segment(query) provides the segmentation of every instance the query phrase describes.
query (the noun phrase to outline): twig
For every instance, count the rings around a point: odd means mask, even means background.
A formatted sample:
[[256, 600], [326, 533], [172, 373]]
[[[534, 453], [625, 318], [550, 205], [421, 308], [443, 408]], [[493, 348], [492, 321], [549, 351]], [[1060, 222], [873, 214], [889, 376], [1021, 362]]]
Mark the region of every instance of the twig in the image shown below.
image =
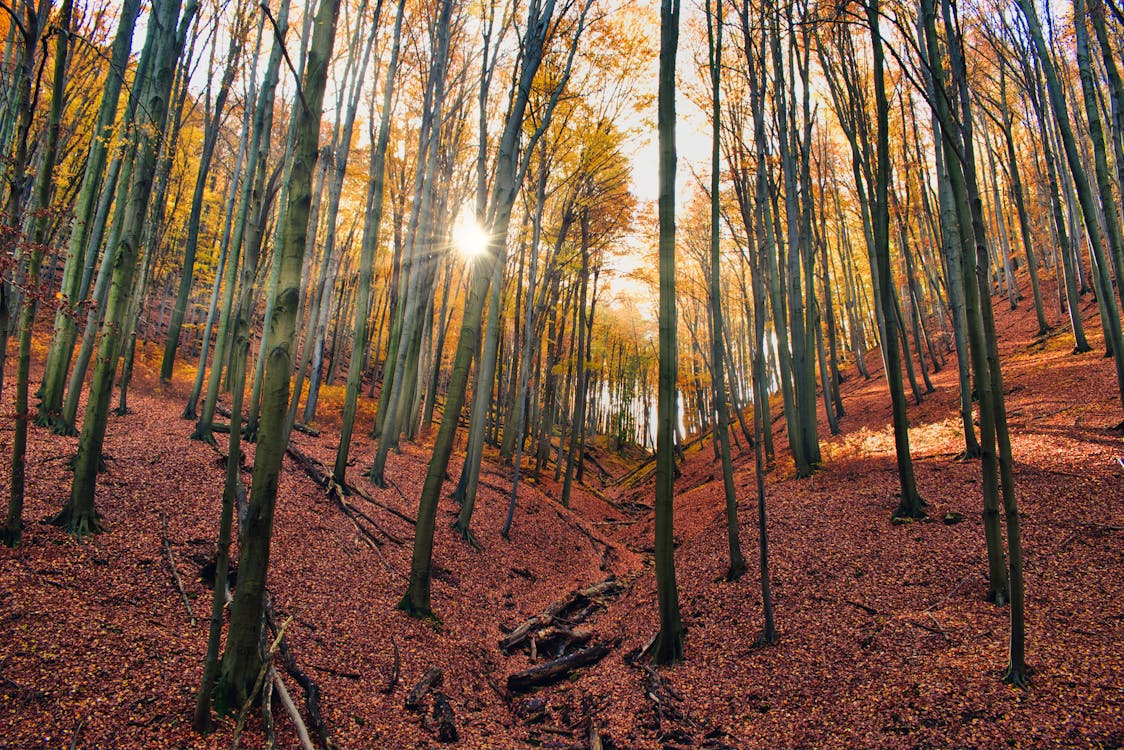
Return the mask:
[[398, 646], [393, 631], [391, 631], [391, 640], [393, 652], [393, 659], [391, 673], [386, 687], [379, 691], [387, 695], [393, 692], [399, 680], [400, 674], [400, 656]]
[[386, 530], [371, 517], [344, 499], [344, 495], [340, 492], [338, 487], [333, 482], [333, 488], [332, 493], [340, 507], [347, 513], [352, 513], [360, 517], [382, 534], [391, 542], [397, 546], [403, 546], [403, 540]]
[[877, 610], [861, 603], [850, 600], [844, 600], [844, 603], [861, 610], [872, 616], [878, 615], [879, 614]]
[[947, 642], [947, 636], [943, 631], [913, 620], [905, 620], [906, 623], [925, 631], [937, 635], [944, 635]]
[[[397, 491], [399, 495], [405, 502], [409, 503], [409, 498], [405, 494], [401, 488], [392, 480], [384, 477], [384, 481], [390, 486]], [[415, 521], [406, 517], [407, 520], [416, 525], [416, 521]]]
[[359, 673], [344, 671], [321, 665], [311, 664], [308, 666], [312, 669], [345, 679], [352, 680], [358, 680], [362, 677]]
[[315, 750], [309, 735], [308, 730], [297, 708], [279, 675], [274, 667], [270, 665], [270, 671], [272, 682], [279, 700], [295, 726], [300, 743], [303, 750]]
[[293, 620], [291, 616], [277, 629], [277, 634], [263, 662], [253, 688], [240, 709], [233, 735], [231, 750], [237, 750], [241, 733], [244, 728], [248, 712], [255, 698], [263, 686], [266, 675], [272, 667], [272, 658], [280, 646], [286, 629]]
[[[326, 750], [336, 750], [337, 747], [325, 722], [319, 705], [320, 691], [318, 685], [306, 674], [299, 668], [292, 654], [287, 642], [283, 639], [283, 633], [279, 632], [278, 643], [278, 650], [283, 664], [288, 672], [302, 688], [305, 694], [305, 704], [309, 714], [311, 727], [317, 734]], [[266, 621], [271, 630], [276, 630], [275, 619], [271, 600], [267, 598], [265, 607]], [[293, 620], [291, 615], [289, 621]]]
[[265, 747], [269, 750], [273, 750], [277, 745], [276, 729], [274, 717], [272, 711], [273, 687], [274, 684], [272, 679], [267, 679], [264, 684], [261, 702], [263, 725], [266, 740]]
[[167, 559], [174, 581], [189, 614], [191, 624], [194, 628], [196, 624], [195, 616], [191, 605], [186, 593], [176, 566], [172, 548], [167, 533], [167, 526], [166, 513], [161, 512], [162, 534], [162, 542], [167, 555]]
[[844, 603], [860, 610], [874, 617], [880, 613], [877, 610], [862, 603], [851, 600], [840, 600], [836, 602], [826, 597], [818, 596], [811, 596], [811, 600], [818, 601], [829, 604]]
[[69, 746], [69, 750], [76, 750], [78, 745], [78, 741], [80, 733], [84, 726], [88, 718], [83, 718], [78, 724], [76, 728], [71, 742]]
[[[412, 526], [416, 526], [416, 520], [408, 515], [394, 508], [379, 501], [371, 496], [360, 488], [349, 485], [347, 489], [372, 504], [383, 509], [408, 523]], [[407, 498], [392, 480], [386, 479], [388, 484], [398, 491], [399, 495], [408, 502]]]
[[1082, 536], [1091, 535], [1100, 535], [1112, 532], [1124, 531], [1124, 526], [1118, 526], [1103, 524], [1091, 524], [1073, 531], [1059, 546], [1056, 551], [1059, 552], [1065, 549], [1070, 544]]
[[390, 565], [382, 550], [382, 546], [374, 536], [361, 525], [356, 517], [346, 507], [341, 504], [340, 506], [344, 513], [353, 524], [359, 533], [359, 538], [372, 550], [376, 553], [380, 561], [388, 572], [402, 580], [406, 580], [407, 577]]
[[486, 651], [482, 648], [477, 647], [475, 652], [482, 666], [482, 672], [488, 685], [504, 705], [510, 709], [511, 703], [511, 696], [503, 690], [492, 676], [495, 667]]
[[307, 114], [310, 110], [304, 95], [300, 78], [291, 60], [285, 45], [284, 35], [280, 29], [269, 8], [267, 2], [262, 2], [260, 6], [274, 30], [276, 41], [279, 45], [285, 60], [290, 70], [294, 76], [296, 89], [299, 98], [302, 104], [303, 109]]
[[930, 612], [925, 612], [928, 616], [934, 623], [939, 629], [941, 634], [944, 638], [947, 644], [952, 642], [948, 635], [943, 626], [935, 616]]
[[924, 610], [927, 614], [950, 599], [973, 574], [971, 572], [964, 575], [948, 594], [941, 600], [931, 605]]

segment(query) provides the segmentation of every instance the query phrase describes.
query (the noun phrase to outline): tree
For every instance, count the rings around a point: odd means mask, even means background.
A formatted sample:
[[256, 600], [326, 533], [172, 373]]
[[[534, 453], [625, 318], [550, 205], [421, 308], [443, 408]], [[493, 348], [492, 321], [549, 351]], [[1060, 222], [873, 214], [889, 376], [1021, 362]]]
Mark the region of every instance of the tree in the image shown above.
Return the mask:
[[[211, 84], [209, 80], [206, 93], [207, 113], [204, 140], [201, 150], [187, 231], [180, 283], [168, 328], [168, 334], [160, 374], [161, 380], [170, 381], [185, 311], [193, 283], [195, 259], [200, 233], [204, 195], [225, 112], [226, 104], [234, 77], [239, 69], [238, 63], [242, 54], [244, 29], [232, 29], [228, 51], [212, 109], [210, 100]], [[236, 17], [241, 18], [242, 14], [237, 12]]]
[[[219, 531], [216, 546], [214, 587], [204, 667], [193, 718], [193, 727], [197, 732], [206, 733], [212, 730], [211, 704], [220, 666], [221, 633], [227, 594], [226, 584], [229, 565], [234, 509], [236, 502], [245, 502], [238, 461], [242, 431], [235, 426], [241, 424], [250, 329], [248, 317], [260, 240], [258, 235], [256, 244], [251, 238], [246, 241], [247, 256], [243, 268], [241, 290], [232, 356], [231, 428], [229, 435], [225, 480], [221, 504]], [[250, 219], [252, 196], [256, 192], [260, 203], [272, 126], [273, 104], [283, 49], [284, 32], [288, 29], [289, 2], [285, 0], [278, 10], [274, 28], [276, 32], [259, 95], [255, 107], [250, 159], [239, 207], [240, 218], [233, 244], [234, 249], [240, 246]]]
[[371, 286], [375, 252], [383, 209], [387, 149], [388, 145], [400, 46], [402, 25], [405, 9], [405, 0], [399, 0], [394, 26], [390, 56], [384, 82], [382, 106], [376, 143], [371, 155], [366, 220], [361, 246], [360, 266], [352, 349], [347, 378], [340, 439], [333, 471], [333, 480], [341, 487], [346, 487], [346, 470], [355, 418], [363, 368], [363, 352], [368, 336], [368, 311], [371, 305]]
[[445, 407], [420, 497], [408, 587], [398, 607], [417, 618], [431, 618], [430, 592], [433, 539], [438, 496], [443, 483], [465, 397], [469, 369], [480, 337], [483, 312], [495, 265], [504, 263], [511, 212], [536, 143], [549, 125], [550, 115], [565, 85], [590, 4], [588, 0], [581, 3], [563, 74], [545, 109], [541, 123], [520, 152], [519, 145], [530, 93], [544, 55], [544, 46], [551, 28], [556, 6], [554, 0], [533, 0], [529, 3], [527, 20], [522, 37], [522, 59], [515, 78], [512, 98], [497, 152], [497, 165], [489, 211], [491, 217], [487, 251], [475, 261], [462, 320], [460, 335], [453, 361]]
[[883, 42], [880, 29], [879, 0], [867, 0], [866, 13], [871, 36], [873, 59], [873, 85], [876, 108], [876, 174], [871, 195], [873, 199], [872, 220], [874, 245], [872, 249], [877, 265], [873, 270], [879, 279], [879, 302], [888, 327], [882, 343], [886, 365], [886, 375], [891, 395], [895, 446], [901, 490], [900, 501], [893, 515], [895, 519], [917, 518], [924, 517], [923, 501], [917, 491], [910, 452], [905, 394], [901, 375], [897, 335], [893, 331], [893, 321], [897, 318], [894, 283], [889, 260], [889, 204], [890, 162], [888, 108], [885, 80]]
[[[1098, 216], [1104, 217], [1110, 241], [1110, 253], [1120, 247], [1121, 239], [1118, 218], [1108, 213], [1117, 211], [1109, 190], [1100, 192], [1105, 214], [1095, 199], [1079, 151], [1068, 109], [1055, 66], [1047, 48], [1036, 11], [1030, 0], [1018, 0], [1018, 4], [1026, 21], [1037, 59], [1042, 68], [1054, 117], [1076, 191], [1096, 267], [1095, 278], [1098, 298], [1102, 303], [1103, 324], [1106, 334], [1106, 346], [1112, 346], [1122, 407], [1124, 407], [1124, 336], [1108, 273], [1108, 260], [1103, 256], [1104, 236]], [[1103, 158], [1103, 136], [1098, 115], [1093, 117], [1097, 106], [1091, 99], [1096, 95], [1090, 91], [1086, 94], [1087, 112], [1090, 116], [1089, 129], [1094, 141], [1100, 140]], [[1079, 42], [1079, 61], [1083, 90], [1088, 90], [1092, 83], [1086, 44]], [[1098, 180], [1108, 173], [1102, 162], [1098, 159]], [[1118, 290], [1124, 296], [1124, 284]]]
[[78, 306], [87, 291], [82, 284], [87, 259], [92, 267], [101, 237], [94, 237], [93, 227], [101, 190], [112, 196], [115, 179], [110, 179], [103, 185], [118, 106], [131, 46], [135, 20], [141, 8], [141, 0], [126, 0], [122, 5], [95, 126], [93, 131], [68, 242], [61, 292], [63, 300], [55, 315], [53, 338], [49, 350], [40, 392], [40, 402], [37, 423], [58, 432], [66, 432], [69, 426], [61, 420], [63, 392], [73, 350]]
[[184, 38], [197, 8], [197, 0], [189, 0], [180, 17], [180, 0], [164, 0], [154, 5], [148, 33], [154, 38], [152, 74], [139, 94], [143, 103], [140, 126], [135, 131], [135, 141], [130, 148], [134, 155], [126, 203], [122, 206], [120, 234], [114, 256], [112, 278], [97, 347], [97, 358], [79, 443], [70, 498], [62, 510], [51, 522], [79, 538], [102, 530], [94, 502], [97, 471], [100, 464], [115, 371], [121, 344], [119, 333], [128, 307], [141, 235], [149, 205], [155, 165], [169, 109], [169, 99], [174, 71], [184, 45]]
[[673, 522], [674, 474], [674, 434], [676, 413], [677, 363], [675, 282], [675, 210], [676, 134], [675, 77], [679, 30], [679, 0], [661, 0], [660, 64], [658, 86], [659, 176], [659, 374], [657, 400], [657, 451], [655, 497], [655, 565], [660, 628], [652, 651], [656, 664], [669, 665], [683, 658], [683, 627], [680, 615], [674, 561]]
[[725, 380], [724, 322], [722, 309], [720, 220], [721, 216], [720, 176], [721, 160], [721, 84], [723, 9], [722, 0], [715, 0], [713, 11], [708, 0], [706, 12], [712, 101], [712, 138], [710, 194], [710, 237], [709, 300], [713, 399], [717, 416], [715, 428], [720, 448], [730, 562], [726, 577], [731, 581], [739, 579], [745, 573], [746, 565], [740, 546], [737, 513], [737, 499], [734, 485], [729, 430], [729, 416]]
[[22, 527], [22, 511], [25, 488], [25, 462], [29, 416], [28, 399], [32, 330], [38, 306], [40, 271], [47, 240], [47, 223], [58, 154], [59, 134], [63, 106], [73, 6], [73, 0], [64, 0], [57, 22], [51, 103], [48, 119], [45, 149], [40, 167], [32, 215], [33, 230], [29, 243], [30, 256], [27, 265], [26, 280], [19, 320], [19, 342], [15, 402], [15, 425], [12, 448], [10, 497], [6, 522], [0, 533], [0, 540], [12, 547], [19, 543]]
[[264, 591], [281, 463], [287, 444], [286, 420], [293, 358], [292, 352], [299, 298], [299, 286], [309, 222], [313, 172], [317, 163], [323, 100], [335, 37], [340, 0], [323, 0], [317, 10], [293, 123], [292, 162], [288, 197], [279, 231], [274, 263], [279, 264], [278, 280], [268, 327], [267, 362], [264, 374], [261, 427], [256, 452], [247, 515], [241, 533], [238, 586], [232, 605], [227, 642], [215, 696], [215, 706], [223, 715], [242, 706], [251, 695], [260, 666], [259, 640], [264, 608]]

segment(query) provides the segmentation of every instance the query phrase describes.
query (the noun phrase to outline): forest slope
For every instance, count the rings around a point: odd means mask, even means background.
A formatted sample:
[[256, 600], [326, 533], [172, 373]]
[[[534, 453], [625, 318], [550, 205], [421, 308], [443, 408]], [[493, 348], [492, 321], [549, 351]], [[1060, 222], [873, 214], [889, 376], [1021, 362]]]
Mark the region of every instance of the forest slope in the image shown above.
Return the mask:
[[[439, 509], [434, 604], [442, 625], [414, 621], [395, 610], [409, 565], [411, 525], [382, 506], [413, 515], [429, 446], [409, 445], [387, 465], [395, 487], [378, 491], [359, 477], [372, 445], [360, 440], [351, 478], [379, 503], [350, 499], [372, 541], [287, 458], [279, 495], [269, 588], [297, 664], [319, 684], [324, 715], [336, 743], [345, 749], [436, 746], [422, 719], [402, 708], [406, 693], [430, 666], [441, 667], [464, 748], [585, 747], [591, 721], [607, 747], [1119, 747], [1124, 744], [1124, 668], [1119, 651], [1124, 597], [1119, 531], [1124, 525], [1124, 476], [1111, 364], [1095, 353], [1072, 357], [1066, 333], [1036, 342], [1032, 313], [998, 313], [1026, 556], [1030, 691], [1013, 691], [997, 679], [1005, 661], [1006, 611], [982, 601], [986, 590], [978, 463], [959, 461], [955, 361], [933, 377], [938, 390], [909, 411], [918, 482], [933, 521], [890, 526], [897, 488], [885, 380], [848, 378], [842, 436], [831, 438], [823, 425], [825, 468], [809, 479], [795, 479], [783, 451], [767, 483], [779, 643], [757, 649], [761, 602], [756, 567], [737, 583], [726, 583], [721, 483], [709, 444], [690, 452], [677, 486], [676, 527], [680, 597], [688, 629], [685, 664], [663, 672], [663, 681], [624, 658], [647, 643], [656, 626], [655, 584], [648, 561], [651, 542], [650, 477], [625, 490], [590, 468], [570, 510], [558, 506], [555, 483], [524, 484], [511, 541], [499, 537], [510, 481], [504, 468], [486, 462], [474, 529], [482, 549], [474, 550], [450, 530], [456, 506], [446, 498]], [[222, 480], [221, 455], [188, 438], [190, 423], [179, 420], [186, 374], [166, 388], [147, 372], [132, 395], [132, 412], [111, 422], [97, 500], [110, 532], [76, 545], [55, 528], [30, 522], [21, 548], [0, 551], [0, 747], [230, 747], [232, 721], [206, 740], [191, 734], [190, 714], [204, 653], [209, 592], [200, 573], [213, 553]], [[505, 676], [530, 665], [526, 654], [504, 655], [495, 646], [506, 631], [574, 590], [613, 574], [630, 585], [588, 624], [614, 650], [599, 664], [529, 698], [506, 694]], [[35, 428], [30, 445], [27, 519], [47, 518], [66, 495], [74, 441]], [[743, 547], [756, 554], [756, 522], [752, 456], [741, 453], [738, 463]], [[327, 462], [335, 452], [334, 432], [293, 436], [299, 451]], [[196, 624], [171, 579], [162, 519]], [[252, 717], [241, 743], [262, 746], [262, 723]], [[276, 712], [282, 746], [295, 746], [291, 724]], [[963, 515], [960, 524], [940, 523], [946, 511]], [[605, 460], [609, 474], [627, 468]]]

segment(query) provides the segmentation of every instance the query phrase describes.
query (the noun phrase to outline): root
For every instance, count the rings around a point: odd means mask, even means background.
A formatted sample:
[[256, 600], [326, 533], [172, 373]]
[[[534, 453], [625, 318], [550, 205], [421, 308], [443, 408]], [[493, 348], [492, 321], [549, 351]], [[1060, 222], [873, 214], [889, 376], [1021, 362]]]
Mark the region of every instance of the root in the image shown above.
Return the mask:
[[911, 497], [902, 497], [897, 508], [891, 516], [891, 523], [898, 524], [908, 523], [914, 520], [926, 518], [927, 514], [923, 509], [927, 503], [919, 496], [915, 494]]
[[21, 542], [22, 523], [19, 523], [13, 528], [7, 525], [0, 529], [0, 541], [9, 548], [15, 548]]
[[384, 478], [383, 472], [377, 471], [373, 465], [371, 469], [364, 473], [364, 476], [375, 486], [381, 489], [386, 489], [388, 486]]
[[66, 421], [60, 413], [54, 412], [50, 412], [46, 413], [40, 412], [35, 421], [36, 426], [48, 428], [53, 434], [65, 436], [76, 436], [78, 433], [76, 429]]
[[[107, 458], [113, 458], [103, 453], [98, 459], [97, 472], [99, 474], [105, 473], [109, 470], [105, 460]], [[67, 462], [66, 465], [69, 470], [73, 472], [78, 459], [77, 451]]]
[[1006, 591], [997, 590], [991, 589], [988, 593], [986, 600], [992, 603], [999, 607], [1005, 607], [1008, 603], [1008, 596]]
[[56, 516], [49, 519], [46, 523], [60, 528], [80, 542], [84, 536], [90, 536], [107, 531], [101, 524], [101, 517], [95, 509], [83, 510], [76, 510], [68, 503]]
[[190, 439], [195, 440], [199, 440], [215, 447], [216, 443], [213, 433], [211, 425], [197, 424], [195, 429], [190, 436]]
[[744, 560], [737, 563], [730, 566], [725, 576], [724, 580], [727, 582], [737, 582], [748, 571]]
[[402, 598], [396, 606], [396, 609], [405, 613], [412, 618], [428, 622], [432, 624], [438, 631], [442, 627], [442, 623], [439, 617], [436, 616], [429, 607], [420, 608], [413, 605], [408, 591]]
[[466, 525], [462, 526], [459, 520], [453, 523], [452, 527], [458, 534], [463, 541], [467, 543], [478, 552], [483, 552], [483, 547], [479, 544], [470, 528]]
[[753, 643], [753, 648], [763, 648], [776, 643], [777, 639], [775, 634], [762, 633]]
[[1028, 672], [1025, 666], [1021, 667], [1017, 667], [1009, 664], [1003, 676], [1003, 682], [1010, 685], [1015, 688], [1026, 691], [1029, 687], [1029, 679]]

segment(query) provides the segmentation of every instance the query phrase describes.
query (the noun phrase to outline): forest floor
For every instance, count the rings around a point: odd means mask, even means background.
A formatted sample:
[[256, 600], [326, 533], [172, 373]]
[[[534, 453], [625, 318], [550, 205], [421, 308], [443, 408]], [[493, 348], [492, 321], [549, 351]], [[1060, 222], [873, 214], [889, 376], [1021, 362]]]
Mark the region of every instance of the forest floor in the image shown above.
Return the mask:
[[[567, 510], [553, 477], [523, 484], [510, 542], [500, 537], [511, 473], [488, 455], [473, 523], [479, 551], [462, 541], [450, 528], [457, 506], [444, 497], [438, 512], [433, 603], [441, 626], [410, 619], [395, 609], [409, 568], [412, 526], [386, 507], [412, 517], [428, 458], [428, 443], [408, 444], [387, 465], [394, 487], [378, 490], [360, 476], [373, 454], [369, 420], [358, 427], [350, 480], [371, 495], [349, 498], [370, 538], [287, 457], [276, 509], [269, 590], [298, 666], [319, 685], [326, 724], [338, 748], [436, 748], [428, 718], [404, 709], [405, 695], [429, 667], [439, 666], [459, 731], [459, 748], [587, 748], [592, 724], [606, 748], [1124, 748], [1124, 465], [1113, 367], [1100, 351], [1074, 357], [1066, 330], [1038, 340], [1028, 302], [1014, 313], [996, 299], [1025, 553], [1029, 690], [1004, 686], [1009, 611], [988, 603], [978, 461], [962, 461], [955, 359], [932, 377], [937, 390], [909, 410], [915, 468], [931, 520], [891, 526], [898, 490], [886, 382], [859, 378], [848, 366], [841, 436], [821, 430], [824, 468], [809, 479], [796, 479], [777, 431], [777, 468], [767, 476], [770, 547], [779, 641], [756, 647], [761, 622], [753, 452], [736, 451], [742, 545], [751, 570], [737, 582], [725, 583], [727, 553], [721, 474], [708, 441], [689, 452], [676, 485], [676, 556], [680, 600], [687, 631], [684, 663], [656, 674], [631, 659], [658, 627], [652, 548], [651, 477], [642, 470], [623, 483], [631, 464], [598, 451]], [[233, 720], [205, 739], [192, 734], [190, 720], [205, 650], [210, 592], [200, 573], [213, 556], [222, 484], [222, 456], [188, 437], [192, 424], [179, 419], [192, 373], [185, 364], [169, 386], [141, 366], [125, 417], [111, 417], [97, 501], [109, 532], [77, 543], [38, 521], [55, 513], [68, 494], [74, 439], [31, 429], [25, 539], [17, 550], [0, 549], [0, 746], [8, 748], [225, 748], [232, 744]], [[613, 647], [602, 661], [532, 695], [508, 693], [506, 676], [532, 665], [526, 653], [503, 654], [496, 645], [511, 629], [570, 593], [614, 574], [626, 587], [588, 618], [594, 641]], [[319, 436], [293, 433], [298, 450], [330, 465], [338, 437], [329, 415]], [[264, 745], [262, 721], [252, 715], [240, 740], [244, 748]], [[281, 747], [297, 747], [291, 722], [275, 709]], [[0, 454], [10, 449], [12, 414], [6, 405], [0, 425]], [[1091, 344], [1102, 343], [1092, 301], [1085, 301]], [[322, 412], [338, 409], [341, 388], [326, 388]], [[195, 621], [172, 580], [169, 547]], [[959, 524], [941, 522], [949, 511], [964, 516]], [[302, 690], [286, 677], [295, 700]]]

